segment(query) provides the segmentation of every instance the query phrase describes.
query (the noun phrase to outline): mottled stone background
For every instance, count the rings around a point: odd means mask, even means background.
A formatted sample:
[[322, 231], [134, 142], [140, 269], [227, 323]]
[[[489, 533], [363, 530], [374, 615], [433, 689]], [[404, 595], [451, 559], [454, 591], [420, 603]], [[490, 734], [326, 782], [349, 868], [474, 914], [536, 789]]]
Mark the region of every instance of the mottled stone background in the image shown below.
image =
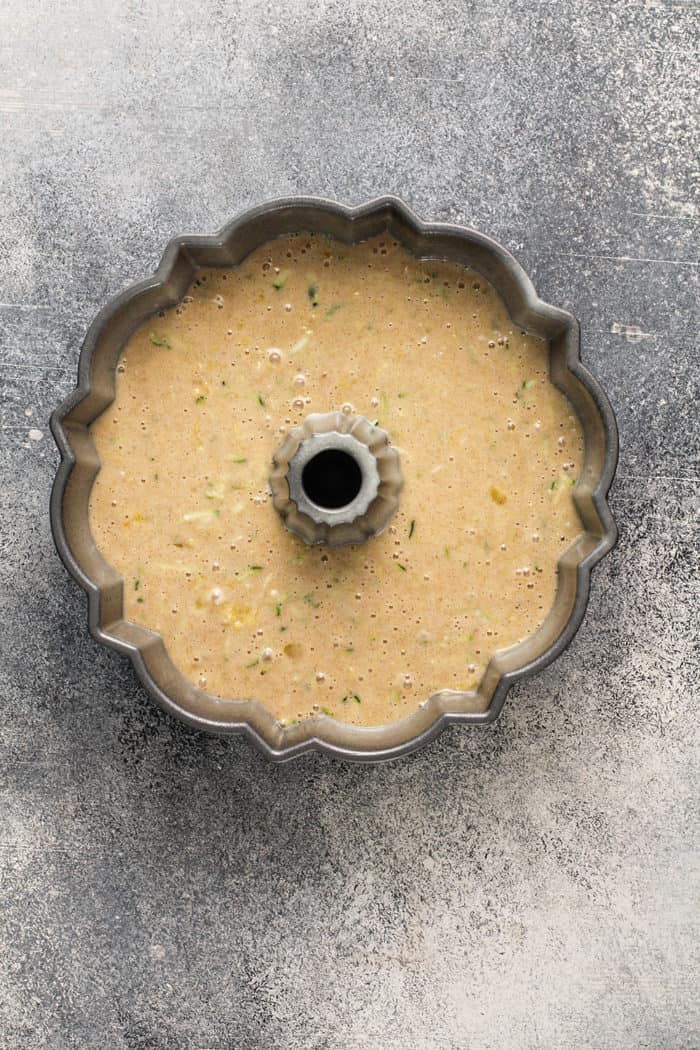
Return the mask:
[[[387, 1050], [692, 1050], [700, 1045], [697, 993], [697, 567], [696, 563], [698, 362], [697, 159], [698, 4], [658, 0], [357, 0], [119, 3], [0, 0], [0, 312], [2, 516], [0, 582], [0, 909], [0, 1044], [1, 1048]], [[73, 387], [82, 333], [104, 300], [154, 268], [166, 241], [178, 232], [211, 232], [244, 207], [275, 195], [309, 192], [356, 204], [383, 191], [399, 193], [424, 217], [467, 222], [509, 246], [533, 276], [541, 294], [581, 317], [585, 360], [610, 392], [621, 427], [621, 463], [612, 498], [622, 538], [596, 573], [586, 622], [568, 652], [544, 674], [514, 690], [499, 724], [485, 731], [451, 730], [418, 755], [380, 768], [355, 768], [316, 756], [274, 769], [245, 743], [194, 734], [153, 707], [124, 658], [97, 647], [85, 631], [86, 602], [53, 551], [47, 504], [57, 457], [47, 426], [48, 413]]]

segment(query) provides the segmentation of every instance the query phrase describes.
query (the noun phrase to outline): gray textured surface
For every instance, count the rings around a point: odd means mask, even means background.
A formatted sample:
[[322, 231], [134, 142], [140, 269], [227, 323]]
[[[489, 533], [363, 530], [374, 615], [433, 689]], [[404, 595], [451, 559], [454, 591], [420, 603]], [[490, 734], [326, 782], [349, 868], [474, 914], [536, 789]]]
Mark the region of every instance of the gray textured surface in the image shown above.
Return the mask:
[[[664, 0], [529, 0], [404, 4], [397, 0], [175, 4], [0, 2], [0, 327], [2, 406], [0, 865], [0, 1047], [123, 1048], [466, 1050], [637, 1050], [689, 1050], [697, 1046], [697, 773], [694, 522], [697, 511], [697, 205], [692, 195], [697, 146], [697, 6]], [[574, 644], [555, 667], [514, 691], [499, 725], [483, 732], [451, 731], [415, 757], [381, 768], [353, 768], [315, 757], [272, 769], [243, 742], [204, 738], [171, 721], [148, 701], [126, 662], [85, 636], [85, 599], [54, 556], [46, 508], [56, 457], [47, 429], [48, 413], [73, 385], [81, 333], [104, 299], [152, 269], [171, 234], [213, 230], [245, 206], [272, 195], [320, 193], [354, 204], [380, 192], [397, 192], [422, 215], [474, 224], [514, 250], [544, 296], [581, 317], [585, 358], [612, 396], [621, 427], [622, 459], [613, 497], [621, 543], [595, 575], [589, 614]]]

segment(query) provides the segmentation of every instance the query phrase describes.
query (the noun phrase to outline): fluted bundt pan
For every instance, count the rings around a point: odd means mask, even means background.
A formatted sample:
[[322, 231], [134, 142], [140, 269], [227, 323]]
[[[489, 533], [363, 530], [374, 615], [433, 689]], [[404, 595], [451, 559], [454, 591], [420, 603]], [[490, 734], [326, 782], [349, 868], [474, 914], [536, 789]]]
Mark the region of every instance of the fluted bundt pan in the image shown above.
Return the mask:
[[[277, 200], [250, 210], [213, 236], [183, 236], [171, 241], [155, 274], [116, 297], [101, 310], [87, 333], [80, 355], [78, 388], [52, 415], [51, 427], [62, 456], [51, 496], [51, 523], [58, 552], [68, 569], [89, 596], [89, 630], [98, 641], [128, 655], [150, 695], [165, 709], [195, 727], [215, 733], [243, 733], [270, 759], [281, 762], [314, 748], [349, 760], [370, 761], [394, 758], [421, 746], [450, 724], [484, 725], [497, 718], [511, 684], [542, 669], [564, 650], [579, 627], [587, 604], [591, 569], [616, 543], [617, 530], [606, 500], [617, 461], [617, 431], [612, 409], [600, 386], [580, 362], [578, 324], [573, 316], [540, 300], [526, 274], [510, 254], [488, 237], [466, 228], [422, 222], [397, 199], [388, 196], [354, 209], [319, 199]], [[307, 232], [327, 235], [351, 245], [386, 231], [417, 257], [452, 261], [482, 273], [503, 299], [515, 324], [549, 343], [551, 381], [565, 394], [583, 425], [584, 461], [573, 495], [583, 528], [577, 540], [559, 560], [555, 602], [542, 626], [524, 641], [493, 656], [476, 693], [437, 692], [409, 716], [384, 727], [347, 726], [323, 714], [294, 725], [282, 726], [256, 701], [223, 700], [208, 694], [185, 678], [170, 661], [160, 636], [123, 618], [123, 580], [104, 559], [91, 536], [88, 513], [90, 489], [101, 466], [88, 427], [115, 397], [115, 370], [126, 340], [146, 318], [181, 301], [199, 268], [236, 266], [257, 247], [282, 234]]]

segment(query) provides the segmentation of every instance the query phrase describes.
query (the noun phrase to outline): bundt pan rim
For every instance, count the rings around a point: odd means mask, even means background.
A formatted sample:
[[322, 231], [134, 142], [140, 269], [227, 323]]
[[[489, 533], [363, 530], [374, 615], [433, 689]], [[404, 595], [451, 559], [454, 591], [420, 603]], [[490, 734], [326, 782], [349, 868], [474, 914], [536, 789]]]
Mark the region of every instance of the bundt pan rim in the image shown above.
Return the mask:
[[[566, 649], [580, 626], [588, 603], [591, 570], [617, 541], [617, 529], [606, 499], [617, 466], [618, 440], [614, 412], [602, 388], [580, 361], [578, 323], [573, 315], [542, 301], [519, 263], [493, 239], [470, 228], [452, 224], [422, 222], [398, 197], [384, 196], [357, 207], [347, 207], [322, 198], [278, 198], [244, 212], [213, 236], [178, 236], [168, 244], [156, 273], [111, 299], [96, 316], [87, 333], [80, 352], [77, 388], [51, 415], [51, 429], [62, 456], [51, 493], [50, 518], [56, 548], [67, 569], [88, 595], [88, 628], [97, 641], [128, 656], [149, 694], [166, 710], [200, 731], [243, 734], [269, 759], [280, 763], [315, 749], [348, 761], [374, 762], [396, 758], [423, 746], [450, 724], [485, 725], [498, 717], [511, 685], [542, 670]], [[90, 423], [112, 402], [118, 357], [132, 330], [158, 310], [176, 304], [185, 293], [198, 268], [236, 265], [256, 248], [279, 235], [304, 232], [326, 234], [351, 244], [387, 231], [418, 257], [455, 261], [485, 276], [504, 300], [514, 323], [550, 342], [550, 379], [566, 394], [581, 421], [584, 437], [584, 466], [572, 494], [585, 530], [559, 560], [555, 602], [544, 624], [523, 642], [493, 655], [476, 693], [438, 692], [420, 705], [415, 712], [384, 727], [355, 727], [321, 714], [294, 725], [282, 726], [255, 700], [234, 701], [213, 697], [189, 682], [172, 664], [159, 635], [124, 619], [122, 579], [100, 555], [89, 530], [88, 499], [100, 463], [89, 432]]]

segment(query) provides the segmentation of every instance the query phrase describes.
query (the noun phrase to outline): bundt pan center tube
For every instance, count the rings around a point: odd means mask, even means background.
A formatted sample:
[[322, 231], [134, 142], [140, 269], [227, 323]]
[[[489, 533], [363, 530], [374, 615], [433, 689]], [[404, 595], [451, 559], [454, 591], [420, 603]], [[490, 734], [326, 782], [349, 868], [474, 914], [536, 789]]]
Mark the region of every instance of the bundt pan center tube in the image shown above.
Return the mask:
[[293, 429], [273, 457], [274, 466], [269, 479], [274, 505], [288, 529], [310, 544], [346, 545], [360, 543], [381, 531], [397, 508], [402, 479], [398, 453], [390, 447], [387, 433], [364, 418], [337, 412], [310, 415], [301, 426]]
[[[591, 569], [616, 543], [617, 530], [606, 500], [617, 462], [617, 431], [612, 409], [601, 387], [580, 362], [578, 324], [573, 316], [540, 300], [527, 276], [510, 254], [485, 235], [457, 225], [423, 223], [397, 198], [384, 197], [357, 208], [306, 198], [271, 201], [242, 215], [212, 237], [178, 237], [168, 245], [156, 274], [114, 298], [96, 317], [81, 348], [78, 388], [53, 414], [50, 425], [62, 456], [51, 496], [51, 522], [58, 553], [89, 598], [89, 630], [98, 641], [128, 655], [150, 695], [166, 710], [199, 730], [245, 734], [270, 760], [284, 761], [314, 748], [351, 761], [394, 759], [423, 745], [449, 724], [485, 725], [497, 718], [511, 684], [544, 668], [566, 648], [581, 623], [588, 599]], [[139, 569], [119, 571], [104, 553], [110, 529], [132, 527], [120, 549], [147, 550], [145, 515], [120, 506], [117, 491], [104, 499], [111, 474], [104, 456], [106, 426], [115, 455], [122, 455], [119, 390], [140, 361], [134, 338], [176, 367], [194, 368], [192, 400], [182, 407], [203, 487], [201, 507], [181, 515], [184, 534], [169, 532], [172, 556], [158, 555], [158, 573], [183, 571], [190, 586], [207, 545], [223, 541], [229, 514], [256, 515], [289, 585], [283, 590], [261, 562], [241, 569], [245, 539], [230, 532], [231, 572], [196, 602], [196, 616], [220, 625], [226, 653], [250, 698], [224, 698], [205, 673], [183, 673], [171, 620], [159, 619], [158, 587], [148, 585], [152, 554]], [[237, 409], [252, 451], [229, 450], [225, 485], [210, 473], [218, 446], [213, 414], [218, 399], [240, 397], [241, 374], [234, 354], [199, 366], [195, 346], [163, 326], [169, 317], [200, 309], [224, 311], [216, 273], [230, 274], [228, 288], [265, 279], [268, 316], [299, 319], [303, 335], [287, 348], [245, 348], [267, 386]], [[486, 535], [484, 524], [533, 505], [521, 491], [511, 493], [495, 478], [476, 505], [470, 471], [481, 452], [493, 471], [517, 455], [539, 463], [547, 412], [563, 394], [569, 412], [535, 503], [558, 524], [549, 598], [543, 540], [530, 521], [526, 562], [512, 568], [521, 531]], [[324, 301], [324, 291], [347, 278], [348, 256], [370, 242], [366, 273], [405, 279], [404, 299], [425, 328], [411, 347], [391, 335], [393, 304], [380, 304], [386, 315], [365, 324], [349, 291], [341, 302]], [[416, 695], [411, 673], [400, 675], [393, 718], [379, 725], [360, 704], [382, 664], [412, 663], [404, 629], [413, 613], [426, 627], [415, 634], [439, 685], [431, 694]], [[342, 610], [345, 624], [369, 624], [370, 596], [384, 595], [394, 618], [393, 645], [369, 633], [346, 638], [325, 614], [326, 590], [340, 579], [356, 583]], [[514, 640], [506, 623], [489, 616], [474, 588], [476, 563], [507, 611], [506, 595], [542, 595], [542, 613], [533, 632]], [[369, 352], [376, 377], [347, 366], [335, 388], [333, 368], [307, 348], [324, 331], [338, 341], [351, 337]], [[283, 668], [298, 696], [309, 690], [308, 712], [297, 720], [273, 715], [270, 690]], [[336, 653], [307, 686], [294, 671], [299, 636]], [[446, 306], [452, 296], [465, 317], [470, 295], [479, 303], [468, 317], [494, 325], [494, 337], [476, 347], [460, 332]], [[355, 661], [360, 683], [335, 694], [332, 709], [310, 700]], [[288, 237], [290, 266], [248, 263], [263, 246], [279, 244]], [[497, 403], [510, 414], [488, 439], [477, 424]], [[440, 484], [444, 507], [469, 507], [451, 514], [414, 501]], [[302, 359], [316, 386], [298, 373], [293, 402], [278, 399]], [[544, 369], [521, 373], [538, 340], [544, 349]], [[154, 453], [151, 477], [136, 478], [156, 501], [159, 464]], [[142, 411], [169, 412], [165, 385]], [[275, 642], [242, 659], [257, 636], [275, 630]], [[236, 590], [265, 600], [258, 613], [231, 596]], [[455, 536], [425, 561], [428, 537]], [[90, 510], [97, 495], [107, 509], [97, 531]], [[441, 616], [452, 632], [434, 640], [430, 623]], [[438, 371], [447, 359], [460, 363], [453, 382]], [[463, 673], [449, 639], [458, 637], [465, 650]], [[168, 522], [177, 496], [170, 476], [166, 493]], [[480, 368], [489, 378], [482, 391], [468, 385]], [[461, 451], [467, 466], [459, 477], [449, 471]], [[500, 304], [511, 328], [496, 332]], [[521, 598], [515, 598], [512, 623], [521, 623]], [[397, 394], [392, 403], [381, 390], [378, 377]], [[423, 393], [400, 385], [410, 373]], [[466, 609], [480, 622], [477, 633], [467, 625]], [[139, 434], [148, 435], [150, 418], [143, 414]], [[435, 424], [425, 441], [419, 421]], [[314, 257], [330, 269], [311, 272]], [[406, 598], [421, 593], [421, 610]], [[373, 673], [365, 667], [371, 640]], [[352, 395], [341, 404], [341, 383]]]

